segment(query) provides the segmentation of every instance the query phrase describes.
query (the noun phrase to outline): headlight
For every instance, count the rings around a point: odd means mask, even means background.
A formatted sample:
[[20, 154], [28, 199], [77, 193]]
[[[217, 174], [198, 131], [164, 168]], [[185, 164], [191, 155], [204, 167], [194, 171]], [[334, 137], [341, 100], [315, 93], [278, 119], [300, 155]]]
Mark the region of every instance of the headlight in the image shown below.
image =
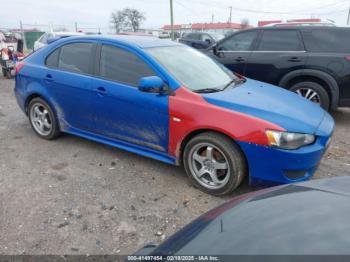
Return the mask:
[[308, 145], [314, 143], [315, 139], [315, 136], [310, 134], [295, 133], [283, 132], [271, 130], [267, 130], [266, 133], [268, 139], [271, 146], [277, 147], [283, 149], [297, 149], [303, 146]]

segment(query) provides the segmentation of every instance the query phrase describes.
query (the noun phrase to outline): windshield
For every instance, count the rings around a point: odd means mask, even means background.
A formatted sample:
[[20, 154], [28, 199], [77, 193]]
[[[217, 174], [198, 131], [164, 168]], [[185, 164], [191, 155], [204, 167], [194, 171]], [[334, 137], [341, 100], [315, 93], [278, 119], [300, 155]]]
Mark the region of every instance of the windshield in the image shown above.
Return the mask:
[[238, 78], [233, 75], [233, 73], [204, 54], [190, 47], [184, 46], [171, 46], [169, 47], [158, 47], [145, 49], [147, 50], [145, 51], [158, 61], [183, 85], [187, 88], [193, 91], [205, 89], [224, 89], [227, 84]]

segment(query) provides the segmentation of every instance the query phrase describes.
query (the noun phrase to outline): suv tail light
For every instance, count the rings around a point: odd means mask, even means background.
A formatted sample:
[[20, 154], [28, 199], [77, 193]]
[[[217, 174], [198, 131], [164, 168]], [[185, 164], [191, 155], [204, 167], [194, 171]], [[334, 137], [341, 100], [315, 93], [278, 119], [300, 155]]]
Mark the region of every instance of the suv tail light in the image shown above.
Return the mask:
[[23, 67], [25, 65], [23, 61], [19, 62], [16, 63], [15, 74], [18, 74]]
[[345, 59], [348, 61], [350, 61], [350, 55], [345, 56]]

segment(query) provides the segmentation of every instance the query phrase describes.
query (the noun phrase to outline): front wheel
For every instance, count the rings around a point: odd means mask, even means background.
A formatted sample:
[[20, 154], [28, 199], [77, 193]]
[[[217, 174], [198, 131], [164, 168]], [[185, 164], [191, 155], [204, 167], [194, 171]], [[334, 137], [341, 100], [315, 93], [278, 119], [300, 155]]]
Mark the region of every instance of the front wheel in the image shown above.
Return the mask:
[[186, 145], [183, 157], [183, 161], [187, 174], [194, 185], [204, 192], [214, 195], [219, 196], [231, 194], [240, 184], [244, 177], [247, 169], [245, 159], [240, 149], [232, 140], [225, 136], [214, 132], [207, 132], [199, 135], [195, 137]]

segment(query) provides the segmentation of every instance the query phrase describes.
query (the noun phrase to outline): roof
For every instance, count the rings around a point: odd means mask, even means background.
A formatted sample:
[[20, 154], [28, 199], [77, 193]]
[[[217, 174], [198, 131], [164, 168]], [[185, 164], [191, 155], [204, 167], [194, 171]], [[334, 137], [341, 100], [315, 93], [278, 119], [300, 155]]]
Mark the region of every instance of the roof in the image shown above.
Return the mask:
[[181, 45], [178, 43], [170, 40], [160, 39], [155, 37], [147, 36], [143, 36], [123, 35], [91, 35], [87, 36], [71, 37], [68, 39], [81, 39], [98, 40], [113, 41], [117, 42], [136, 47], [142, 48], [159, 47], [166, 46], [170, 46]]
[[303, 23], [312, 22], [321, 22], [321, 19], [313, 18], [309, 18], [311, 19], [295, 19], [283, 21], [284, 20], [274, 20], [260, 21], [258, 22], [258, 26], [260, 27], [272, 24], [281, 23], [298, 22], [305, 22]]
[[[181, 24], [174, 25], [174, 30], [187, 29], [213, 30], [214, 29], [238, 29], [249, 28], [250, 26], [238, 23], [194, 23], [192, 24], [185, 24], [179, 25]], [[171, 29], [171, 25], [164, 25], [163, 28], [165, 30], [169, 30]]]
[[84, 33], [78, 32], [62, 31], [55, 31], [57, 32], [52, 32], [51, 34], [59, 36], [74, 36], [85, 35]]

